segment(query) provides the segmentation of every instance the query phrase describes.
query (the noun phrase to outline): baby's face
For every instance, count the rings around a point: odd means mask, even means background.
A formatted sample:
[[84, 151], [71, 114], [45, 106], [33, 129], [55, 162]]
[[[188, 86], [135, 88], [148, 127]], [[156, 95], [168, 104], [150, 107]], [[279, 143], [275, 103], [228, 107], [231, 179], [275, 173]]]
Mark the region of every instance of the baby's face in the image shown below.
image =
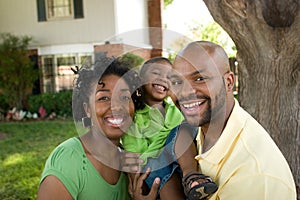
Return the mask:
[[166, 63], [153, 63], [147, 67], [147, 69], [142, 77], [141, 77], [143, 82], [144, 88], [144, 92], [148, 95], [154, 97], [152, 98], [160, 99], [164, 99], [168, 94], [170, 85], [169, 84], [168, 75], [173, 67], [170, 64]]

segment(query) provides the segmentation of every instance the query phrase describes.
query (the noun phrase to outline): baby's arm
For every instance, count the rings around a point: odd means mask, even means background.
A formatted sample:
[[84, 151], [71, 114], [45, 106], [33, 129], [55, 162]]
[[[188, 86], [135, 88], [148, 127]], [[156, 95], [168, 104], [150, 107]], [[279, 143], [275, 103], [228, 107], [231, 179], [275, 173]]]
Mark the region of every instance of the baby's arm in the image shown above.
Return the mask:
[[178, 132], [175, 144], [175, 148], [174, 150], [179, 164], [182, 170], [183, 176], [182, 183], [184, 188], [185, 194], [189, 199], [203, 199], [211, 194], [215, 193], [218, 187], [209, 176], [203, 175], [198, 166], [198, 163], [195, 158], [197, 154], [197, 148], [194, 142], [193, 132], [193, 128], [186, 124], [182, 124], [179, 129]]
[[199, 171], [198, 167], [198, 163], [195, 158], [197, 154], [197, 149], [195, 144], [193, 141], [193, 137], [191, 133], [191, 127], [190, 127], [186, 125], [181, 125], [179, 129], [178, 128], [178, 132], [175, 144], [175, 154], [177, 158], [179, 164], [182, 170], [184, 176], [191, 172]]

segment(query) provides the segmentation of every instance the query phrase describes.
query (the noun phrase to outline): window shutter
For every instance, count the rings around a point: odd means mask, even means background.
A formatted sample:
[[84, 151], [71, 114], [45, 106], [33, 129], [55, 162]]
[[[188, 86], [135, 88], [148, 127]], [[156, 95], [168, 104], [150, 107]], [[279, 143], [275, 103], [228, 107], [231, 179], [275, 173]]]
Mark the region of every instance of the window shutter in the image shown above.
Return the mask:
[[37, 5], [38, 17], [38, 21], [46, 21], [46, 13], [45, 0], [37, 0]]
[[84, 17], [83, 8], [83, 0], [73, 0], [74, 8], [74, 17], [77, 18], [82, 18]]

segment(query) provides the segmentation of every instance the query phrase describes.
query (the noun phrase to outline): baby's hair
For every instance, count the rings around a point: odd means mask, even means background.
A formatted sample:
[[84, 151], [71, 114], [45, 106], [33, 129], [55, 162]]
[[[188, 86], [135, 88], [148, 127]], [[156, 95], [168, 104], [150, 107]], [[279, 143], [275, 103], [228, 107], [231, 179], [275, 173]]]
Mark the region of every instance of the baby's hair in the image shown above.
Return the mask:
[[139, 73], [142, 78], [144, 76], [146, 72], [148, 67], [155, 63], [166, 63], [172, 66], [172, 64], [170, 60], [164, 57], [156, 57], [152, 58], [148, 60], [144, 63], [140, 69]]

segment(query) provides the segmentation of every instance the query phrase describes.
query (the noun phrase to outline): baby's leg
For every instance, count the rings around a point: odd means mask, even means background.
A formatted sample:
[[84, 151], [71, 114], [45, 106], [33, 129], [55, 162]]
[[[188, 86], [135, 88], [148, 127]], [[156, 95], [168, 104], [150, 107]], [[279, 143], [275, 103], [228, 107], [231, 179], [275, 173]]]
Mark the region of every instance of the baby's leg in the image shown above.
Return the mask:
[[163, 200], [170, 200], [168, 199], [177, 200], [184, 200], [186, 199], [181, 182], [181, 178], [178, 173], [173, 173], [173, 174], [170, 178], [162, 187], [160, 193], [160, 199]]

